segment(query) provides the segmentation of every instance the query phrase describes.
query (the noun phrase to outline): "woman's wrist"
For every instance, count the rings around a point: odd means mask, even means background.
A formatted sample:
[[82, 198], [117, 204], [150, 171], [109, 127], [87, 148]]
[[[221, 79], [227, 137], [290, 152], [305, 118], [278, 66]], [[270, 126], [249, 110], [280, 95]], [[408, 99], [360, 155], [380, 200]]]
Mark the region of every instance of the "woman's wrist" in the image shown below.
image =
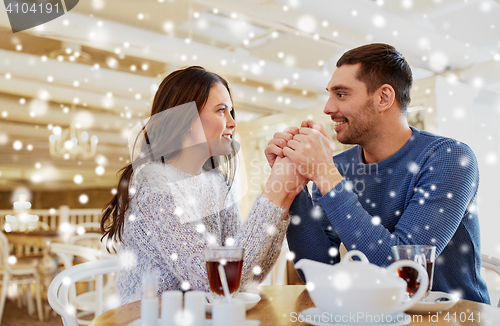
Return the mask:
[[263, 189], [261, 195], [262, 197], [267, 199], [274, 204], [281, 207], [283, 204], [288, 194], [280, 183], [280, 182], [276, 180], [273, 182], [270, 180], [268, 180]]

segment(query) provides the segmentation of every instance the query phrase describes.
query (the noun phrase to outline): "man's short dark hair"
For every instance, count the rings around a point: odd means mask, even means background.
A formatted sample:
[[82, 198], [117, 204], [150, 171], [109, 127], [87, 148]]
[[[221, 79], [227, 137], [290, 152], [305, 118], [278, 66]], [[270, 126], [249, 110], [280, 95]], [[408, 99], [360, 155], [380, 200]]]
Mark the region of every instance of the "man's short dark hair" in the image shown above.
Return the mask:
[[356, 78], [366, 84], [368, 93], [372, 93], [384, 84], [389, 84], [394, 88], [396, 101], [398, 103], [402, 113], [406, 113], [410, 100], [410, 93], [413, 79], [411, 69], [409, 65], [402, 55], [391, 45], [380, 43], [373, 43], [352, 49], [343, 54], [335, 66], [339, 67], [345, 64], [352, 65], [360, 63], [361, 65]]

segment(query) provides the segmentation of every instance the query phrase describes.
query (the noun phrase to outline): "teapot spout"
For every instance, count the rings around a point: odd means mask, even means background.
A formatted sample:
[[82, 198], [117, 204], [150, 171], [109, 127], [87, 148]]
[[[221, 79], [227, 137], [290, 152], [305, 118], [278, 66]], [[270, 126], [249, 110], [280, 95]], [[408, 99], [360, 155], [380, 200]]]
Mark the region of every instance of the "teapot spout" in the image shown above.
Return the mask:
[[333, 266], [315, 261], [307, 259], [302, 259], [293, 266], [297, 269], [301, 269], [304, 274], [306, 280], [310, 280], [314, 278], [316, 275], [319, 275], [324, 273], [330, 271]]

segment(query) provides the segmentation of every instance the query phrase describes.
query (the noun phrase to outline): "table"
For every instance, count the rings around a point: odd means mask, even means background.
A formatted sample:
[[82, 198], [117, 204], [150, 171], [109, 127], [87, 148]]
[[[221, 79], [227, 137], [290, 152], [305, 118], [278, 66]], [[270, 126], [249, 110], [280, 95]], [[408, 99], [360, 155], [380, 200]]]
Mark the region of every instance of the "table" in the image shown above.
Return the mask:
[[[297, 317], [299, 312], [303, 310], [314, 306], [307, 291], [303, 285], [285, 285], [281, 286], [260, 286], [262, 300], [252, 309], [247, 312], [247, 319], [254, 319], [260, 321], [260, 326], [277, 326], [310, 325], [304, 322], [300, 322]], [[474, 302], [466, 300], [460, 300], [455, 306], [444, 312], [438, 315], [408, 315], [413, 319], [409, 325], [432, 326], [438, 326], [442, 325], [451, 326], [459, 325], [472, 326], [477, 326], [496, 325], [500, 324], [500, 308], [493, 307], [489, 305]], [[136, 301], [116, 308], [106, 312], [94, 320], [90, 325], [93, 326], [124, 326], [140, 317], [140, 301]], [[463, 320], [464, 312], [468, 318], [472, 313], [475, 320], [460, 321], [461, 313]], [[450, 320], [445, 320], [447, 313]]]
[[[44, 250], [47, 248], [47, 243], [54, 242], [63, 242], [62, 236], [59, 235], [58, 231], [54, 230], [48, 231], [40, 231], [18, 232], [4, 232], [10, 244], [12, 244], [17, 247], [22, 248], [24, 247], [41, 248], [43, 253], [45, 254]], [[15, 255], [21, 256], [25, 254], [16, 250]]]

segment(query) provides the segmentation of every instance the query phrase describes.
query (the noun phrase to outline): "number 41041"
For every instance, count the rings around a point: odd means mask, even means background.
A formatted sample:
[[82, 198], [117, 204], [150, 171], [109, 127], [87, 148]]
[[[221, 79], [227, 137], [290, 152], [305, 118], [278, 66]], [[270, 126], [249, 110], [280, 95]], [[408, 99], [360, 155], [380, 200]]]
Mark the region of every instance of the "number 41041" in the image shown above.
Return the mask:
[[464, 322], [469, 321], [474, 322], [476, 321], [481, 323], [480, 312], [478, 312], [475, 314], [472, 312], [469, 314], [465, 312], [458, 313], [456, 312], [452, 314], [448, 312], [444, 317], [444, 321], [445, 320], [449, 322], [458, 322], [456, 321]]
[[27, 3], [21, 3], [23, 4], [15, 3], [13, 6], [10, 2], [6, 9], [6, 10], [9, 14], [13, 12], [17, 14], [20, 13], [26, 13], [30, 12], [35, 13], [51, 13], [53, 9], [57, 14], [59, 10], [59, 8], [58, 3], [54, 5], [50, 3], [45, 3], [45, 7], [43, 3], [35, 4], [34, 2], [31, 6]]

